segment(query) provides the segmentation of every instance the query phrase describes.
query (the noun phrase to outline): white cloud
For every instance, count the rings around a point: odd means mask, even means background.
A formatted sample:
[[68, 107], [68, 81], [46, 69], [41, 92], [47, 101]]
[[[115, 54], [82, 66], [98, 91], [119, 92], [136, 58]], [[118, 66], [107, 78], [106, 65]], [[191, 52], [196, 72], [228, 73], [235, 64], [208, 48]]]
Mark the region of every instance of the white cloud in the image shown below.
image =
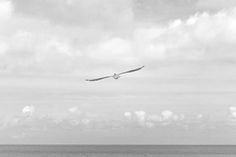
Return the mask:
[[156, 122], [158, 122], [155, 120], [160, 120], [156, 118], [159, 116], [155, 115], [148, 114], [144, 111], [140, 110], [141, 111], [135, 111], [134, 113], [136, 116], [137, 120], [139, 123], [141, 125], [148, 128], [152, 128], [154, 127]]
[[165, 110], [161, 112], [161, 119], [163, 122], [168, 121], [179, 121], [184, 120], [185, 117], [184, 114], [179, 114], [179, 115], [172, 112], [173, 111], [167, 110]]
[[79, 50], [73, 50], [73, 47], [64, 41], [58, 41], [58, 39], [51, 39], [46, 43], [45, 47], [46, 47], [45, 51], [48, 53], [50, 53], [50, 51], [51, 51], [67, 55], [68, 56], [80, 56], [81, 54]]
[[81, 114], [81, 112], [77, 106], [75, 106], [70, 108], [67, 110], [71, 113]]
[[203, 118], [203, 115], [202, 114], [198, 114], [196, 118], [198, 119], [198, 120]]
[[8, 46], [5, 42], [1, 41], [0, 42], [0, 55], [4, 55], [7, 51], [8, 50]]
[[89, 124], [93, 122], [99, 118], [98, 116], [92, 113], [83, 111], [78, 108], [77, 106], [73, 106], [73, 107], [68, 108], [68, 112], [70, 112], [66, 114], [60, 122], [64, 121], [68, 121], [71, 124], [75, 126], [79, 125], [83, 125], [85, 127], [89, 126]]
[[167, 120], [173, 117], [173, 112], [168, 110], [164, 110], [166, 111], [162, 111], [161, 114], [163, 118], [163, 120]]
[[233, 112], [231, 113], [234, 118], [236, 118], [236, 112]]
[[139, 110], [141, 111], [136, 111], [134, 112], [137, 118], [140, 122], [144, 122], [146, 119], [147, 115], [145, 111]]
[[[172, 111], [168, 110], [164, 110], [159, 114], [150, 114], [142, 110], [138, 110], [140, 111], [129, 112], [125, 112], [123, 116], [129, 120], [131, 120], [131, 116], [132, 118], [133, 123], [135, 119], [140, 125], [150, 128], [154, 127], [155, 125], [164, 124], [171, 124], [171, 123], [184, 120], [185, 118], [184, 114], [174, 114]], [[135, 116], [132, 116], [133, 115]]]
[[[179, 60], [183, 60], [216, 59], [220, 60], [224, 57], [227, 57], [234, 54], [233, 53], [236, 48], [234, 44], [236, 32], [235, 25], [236, 9], [232, 9], [234, 10], [222, 11], [215, 14], [210, 14], [206, 12], [202, 13], [198, 13], [191, 17], [186, 20], [176, 20], [170, 23], [168, 27], [158, 26], [152, 26], [154, 27], [143, 29], [145, 28], [136, 28], [136, 34], [137, 40], [135, 39], [139, 43], [138, 47], [138, 51], [144, 51], [147, 53], [143, 54], [148, 59], [154, 58], [158, 59]], [[223, 47], [227, 49], [227, 51], [224, 50], [220, 47]]]
[[232, 106], [230, 106], [229, 109], [231, 112], [236, 112], [236, 107]]
[[[10, 128], [19, 128], [19, 130], [23, 128], [28, 131], [33, 130], [38, 130], [43, 131], [50, 130], [53, 126], [53, 128], [58, 127], [59, 129], [70, 128], [80, 126], [81, 129], [86, 129], [94, 126], [90, 126], [91, 123], [95, 123], [100, 118], [97, 116], [95, 117], [93, 113], [84, 112], [78, 109], [78, 107], [72, 107], [68, 109], [65, 113], [66, 114], [59, 114], [55, 115], [55, 114], [46, 115], [38, 111], [38, 114], [34, 114], [36, 110], [36, 109], [33, 105], [29, 105], [22, 108], [21, 114], [12, 115], [12, 116], [1, 117], [0, 120], [0, 129], [2, 129], [6, 130]], [[103, 120], [100, 119], [99, 124], [103, 125]]]
[[133, 54], [132, 44], [131, 41], [120, 38], [110, 38], [110, 39], [92, 46], [93, 47], [89, 47], [89, 56], [92, 58], [99, 59], [97, 60], [105, 61], [109, 60], [113, 62], [121, 64], [122, 61], [122, 63], [131, 64], [137, 61], [136, 58], [135, 54]]
[[130, 112], [125, 112], [124, 115], [126, 118], [131, 118], [132, 117], [132, 113]]
[[32, 105], [28, 106], [26, 106], [22, 109], [22, 113], [27, 116], [32, 116], [35, 111], [35, 107]]
[[236, 107], [234, 106], [230, 106], [229, 109], [230, 113], [233, 118], [236, 118]]
[[7, 20], [11, 17], [13, 9], [13, 7], [10, 0], [1, 0], [0, 3], [0, 22], [3, 20]]

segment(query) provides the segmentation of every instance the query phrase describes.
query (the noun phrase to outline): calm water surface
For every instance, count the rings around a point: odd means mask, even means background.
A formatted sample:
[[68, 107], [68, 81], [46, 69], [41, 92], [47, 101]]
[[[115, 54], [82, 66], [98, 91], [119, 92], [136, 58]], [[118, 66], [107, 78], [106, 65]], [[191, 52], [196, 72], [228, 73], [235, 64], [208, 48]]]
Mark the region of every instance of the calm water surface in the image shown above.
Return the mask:
[[96, 146], [68, 145], [59, 146], [59, 145], [29, 145], [0, 145], [0, 157], [236, 157], [236, 146], [129, 146], [131, 145], [125, 146]]

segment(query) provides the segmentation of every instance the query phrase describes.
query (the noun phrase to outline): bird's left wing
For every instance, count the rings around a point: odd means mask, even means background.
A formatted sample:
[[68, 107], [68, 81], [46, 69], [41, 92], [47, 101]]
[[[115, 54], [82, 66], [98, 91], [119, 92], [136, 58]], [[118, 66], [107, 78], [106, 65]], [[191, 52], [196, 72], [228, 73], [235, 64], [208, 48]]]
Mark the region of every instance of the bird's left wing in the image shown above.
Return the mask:
[[97, 81], [111, 77], [112, 76], [104, 76], [106, 77], [102, 77], [94, 79], [86, 79], [86, 81]]
[[140, 70], [145, 67], [143, 66], [141, 67], [127, 71], [119, 73], [119, 75], [120, 75], [133, 72]]

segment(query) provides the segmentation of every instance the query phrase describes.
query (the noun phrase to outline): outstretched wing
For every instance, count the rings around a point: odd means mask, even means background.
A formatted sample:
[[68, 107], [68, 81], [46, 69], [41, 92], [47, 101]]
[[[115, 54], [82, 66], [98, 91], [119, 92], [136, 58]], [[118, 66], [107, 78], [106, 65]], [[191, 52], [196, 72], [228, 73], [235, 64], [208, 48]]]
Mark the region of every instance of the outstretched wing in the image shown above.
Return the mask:
[[133, 72], [140, 70], [145, 66], [140, 67], [132, 70], [131, 70], [119, 73], [119, 75], [120, 75]]
[[103, 77], [94, 79], [86, 79], [86, 81], [97, 81], [111, 77], [112, 76], [107, 76]]

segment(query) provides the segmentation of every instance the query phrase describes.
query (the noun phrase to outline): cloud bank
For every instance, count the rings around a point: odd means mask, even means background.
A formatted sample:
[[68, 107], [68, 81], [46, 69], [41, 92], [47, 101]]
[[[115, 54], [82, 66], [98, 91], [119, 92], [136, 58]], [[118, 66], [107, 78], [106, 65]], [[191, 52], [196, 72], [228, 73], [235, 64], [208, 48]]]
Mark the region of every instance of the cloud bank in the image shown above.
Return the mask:
[[[234, 42], [236, 33], [235, 24], [236, 9], [228, 9], [214, 13], [202, 12], [194, 14], [185, 20], [181, 19], [177, 19], [167, 24], [162, 25], [158, 23], [154, 23], [150, 25], [140, 25], [140, 21], [134, 18], [131, 7], [132, 3], [129, 1], [116, 1], [111, 3], [105, 0], [99, 4], [96, 0], [92, 2], [78, 1], [48, 1], [45, 3], [39, 0], [34, 2], [27, 0], [22, 2], [5, 0], [0, 2], [1, 14], [0, 20], [2, 22], [0, 34], [0, 61], [1, 59], [0, 69], [1, 73], [35, 73], [39, 74], [66, 73], [82, 73], [86, 68], [91, 67], [91, 70], [101, 69], [108, 65], [115, 67], [121, 65], [133, 66], [139, 64], [144, 64], [154, 67], [154, 63], [158, 62], [167, 61], [177, 62], [184, 61], [198, 61], [215, 62], [213, 61], [223, 62], [226, 60], [235, 60], [235, 46]], [[100, 27], [108, 27], [112, 23], [119, 28], [104, 29]], [[63, 25], [67, 23], [73, 23], [76, 25]], [[90, 9], [95, 11], [90, 13]], [[105, 6], [101, 6], [101, 4], [106, 4]]]
[[132, 122], [135, 123], [137, 122], [140, 125], [149, 128], [153, 128], [151, 127], [157, 126], [173, 124], [173, 123], [176, 124], [183, 121], [185, 117], [183, 114], [176, 114], [169, 110], [164, 110], [160, 112], [162, 113], [156, 114], [150, 114], [142, 110], [137, 110], [139, 111], [130, 112], [126, 112], [124, 113], [124, 117], [128, 119], [127, 120]]

